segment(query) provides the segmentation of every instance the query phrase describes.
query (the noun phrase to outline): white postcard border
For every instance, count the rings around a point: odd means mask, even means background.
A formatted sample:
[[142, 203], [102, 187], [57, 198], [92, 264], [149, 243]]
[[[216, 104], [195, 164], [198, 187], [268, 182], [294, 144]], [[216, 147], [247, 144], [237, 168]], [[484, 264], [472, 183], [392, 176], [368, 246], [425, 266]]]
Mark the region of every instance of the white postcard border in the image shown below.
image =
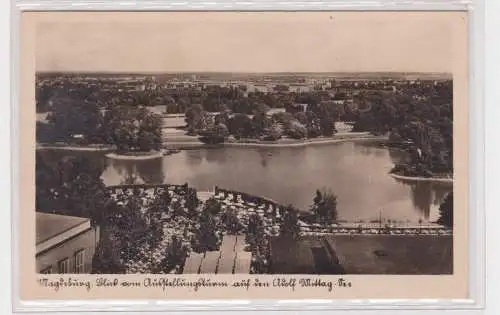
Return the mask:
[[[42, 1], [37, 2], [19, 1], [13, 10], [12, 23], [11, 100], [11, 135], [12, 187], [19, 187], [18, 171], [19, 167], [19, 100], [19, 17], [21, 11], [70, 10], [123, 10], [127, 11], [142, 10], [318, 10], [404, 10], [467, 10], [470, 14], [470, 57], [471, 64], [469, 78], [470, 130], [469, 134], [471, 141], [470, 154], [470, 245], [470, 285], [471, 299], [446, 301], [434, 300], [369, 300], [323, 301], [312, 300], [263, 302], [243, 300], [216, 301], [149, 301], [128, 303], [124, 304], [123, 301], [89, 302], [66, 301], [62, 302], [53, 301], [37, 302], [19, 301], [19, 283], [15, 281], [20, 271], [16, 266], [18, 238], [15, 227], [12, 237], [14, 245], [13, 256], [13, 296], [15, 308], [19, 311], [58, 311], [99, 310], [103, 311], [118, 310], [174, 310], [178, 311], [199, 310], [331, 310], [371, 309], [375, 310], [430, 309], [481, 309], [484, 305], [485, 242], [484, 234], [484, 142], [483, 71], [484, 67], [482, 46], [484, 31], [480, 23], [484, 20], [482, 3], [471, 4], [467, 2], [457, 1], [420, 1], [416, 4], [406, 2], [398, 4], [381, 1], [367, 4], [356, 4], [339, 1], [319, 2], [247, 2], [243, 3], [233, 2], [206, 2], [192, 1], [183, 3], [152, 1], [141, 3], [94, 2], [58, 1]], [[13, 226], [19, 225], [17, 213], [19, 193], [15, 188], [11, 193]]]

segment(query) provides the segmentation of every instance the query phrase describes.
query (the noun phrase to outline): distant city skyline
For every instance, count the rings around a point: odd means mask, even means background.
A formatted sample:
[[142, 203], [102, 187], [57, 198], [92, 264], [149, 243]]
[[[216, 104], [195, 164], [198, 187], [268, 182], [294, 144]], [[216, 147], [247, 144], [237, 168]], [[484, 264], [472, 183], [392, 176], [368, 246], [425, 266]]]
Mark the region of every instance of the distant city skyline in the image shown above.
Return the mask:
[[380, 72], [376, 71], [370, 72], [260, 72], [246, 72], [187, 72], [119, 72], [121, 71], [109, 72], [104, 71], [96, 72], [74, 71], [37, 71], [36, 75], [60, 75], [83, 76], [101, 76], [105, 77], [116, 76], [161, 76], [183, 77], [187, 76], [194, 77], [203, 76], [201, 77], [231, 76], [226, 80], [240, 80], [271, 77], [272, 78], [294, 77], [298, 78], [317, 79], [350, 80], [412, 80], [416, 79], [429, 80], [451, 80], [453, 77], [452, 73], [420, 72]]

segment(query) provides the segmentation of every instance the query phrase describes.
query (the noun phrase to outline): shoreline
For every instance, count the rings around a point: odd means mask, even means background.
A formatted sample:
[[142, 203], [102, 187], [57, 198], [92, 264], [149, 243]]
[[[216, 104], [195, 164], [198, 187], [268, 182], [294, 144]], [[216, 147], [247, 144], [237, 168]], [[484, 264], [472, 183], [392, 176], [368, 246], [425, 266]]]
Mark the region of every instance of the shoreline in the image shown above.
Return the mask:
[[139, 155], [124, 155], [113, 152], [106, 154], [105, 157], [110, 159], [119, 160], [148, 160], [161, 158], [163, 157], [165, 152], [163, 151], [156, 151], [154, 152], [149, 153], [151, 154]]
[[227, 142], [213, 145], [211, 144], [206, 144], [195, 141], [174, 141], [166, 143], [166, 148], [171, 149], [191, 150], [196, 149], [223, 148], [221, 147], [259, 148], [259, 147], [263, 148], [292, 147], [303, 147], [315, 145], [322, 145], [338, 143], [350, 141], [387, 141], [388, 138], [384, 136], [354, 136], [352, 137], [323, 139], [313, 140], [305, 140], [289, 142], [263, 142], [255, 143], [233, 142]]
[[277, 142], [275, 143], [240, 143], [236, 142], [234, 143], [223, 143], [222, 146], [233, 147], [302, 147], [316, 145], [320, 145], [331, 144], [350, 141], [378, 140], [382, 141], [388, 139], [385, 137], [379, 137], [373, 136], [375, 137], [362, 137], [344, 138], [334, 139], [336, 138], [328, 139], [323, 139], [315, 141], [305, 141], [286, 143], [281, 143]]
[[46, 145], [37, 143], [36, 146], [36, 150], [50, 150], [71, 151], [76, 151], [97, 152], [110, 152], [115, 150], [115, 147], [111, 146], [100, 147], [84, 146], [77, 146], [67, 145], [63, 146], [53, 145]]
[[455, 183], [453, 178], [431, 177], [426, 177], [410, 176], [406, 176], [390, 173], [389, 174], [389, 175], [396, 179], [399, 179], [404, 181], [425, 182], [444, 183], [451, 184]]
[[[298, 210], [299, 221], [299, 225], [302, 231], [306, 233], [323, 234], [343, 234], [342, 230], [355, 231], [359, 229], [376, 231], [367, 234], [375, 234], [394, 235], [379, 232], [386, 230], [411, 230], [446, 231], [453, 235], [453, 229], [444, 226], [435, 222], [426, 222], [422, 223], [412, 222], [393, 222], [388, 226], [382, 225], [378, 222], [356, 221], [349, 221], [339, 220], [331, 224], [322, 225], [315, 223], [305, 223], [300, 216], [308, 213]], [[111, 190], [123, 190], [128, 189], [141, 188], [146, 190], [161, 187], [168, 190], [176, 188], [173, 187], [182, 187], [182, 185], [166, 184], [132, 184], [128, 185], [116, 185], [106, 187]], [[198, 190], [197, 195], [201, 202], [205, 202], [213, 196], [218, 200], [215, 190]], [[279, 203], [268, 197], [255, 195], [247, 195], [255, 198], [260, 199], [278, 208], [284, 208], [283, 204]], [[224, 190], [229, 194], [234, 195], [241, 195], [246, 193], [241, 192]], [[257, 207], [257, 205], [253, 205], [247, 204], [248, 209]], [[248, 201], [244, 201], [246, 204]], [[409, 235], [404, 233], [402, 234]]]

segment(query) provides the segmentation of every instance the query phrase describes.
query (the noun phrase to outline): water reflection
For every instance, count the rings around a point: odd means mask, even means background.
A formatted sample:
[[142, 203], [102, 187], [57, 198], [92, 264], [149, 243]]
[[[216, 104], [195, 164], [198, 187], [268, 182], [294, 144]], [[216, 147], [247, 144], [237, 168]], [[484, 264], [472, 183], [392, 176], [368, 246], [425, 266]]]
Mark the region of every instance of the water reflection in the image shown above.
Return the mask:
[[411, 184], [412, 197], [412, 201], [416, 209], [418, 209], [425, 220], [428, 220], [430, 215], [430, 207], [433, 200], [430, 183], [422, 182], [418, 182], [412, 185]]
[[390, 158], [393, 164], [399, 163], [399, 162], [403, 161], [403, 160], [407, 154], [404, 151], [396, 149], [389, 149], [387, 150]]
[[411, 198], [413, 205], [419, 212], [422, 220], [431, 221], [436, 217], [435, 213], [431, 218], [431, 211], [435, 209], [436, 212], [447, 194], [452, 191], [452, 185], [447, 183], [420, 182], [411, 181], [400, 179], [394, 179], [398, 182], [410, 188], [411, 190]]
[[207, 162], [214, 163], [214, 162], [221, 163], [225, 163], [226, 161], [227, 155], [225, 154], [221, 154], [222, 151], [221, 151], [217, 149], [208, 149], [202, 151]]
[[270, 151], [263, 149], [258, 149], [258, 151], [260, 158], [260, 163], [263, 168], [266, 168], [268, 165], [268, 161], [272, 153]]
[[134, 161], [132, 160], [116, 160], [108, 159], [108, 165], [114, 169], [119, 176], [121, 180], [120, 184], [132, 184], [136, 183], [153, 184], [162, 184], [165, 180], [163, 169], [163, 161], [160, 157], [159, 159], [143, 160]]
[[184, 151], [183, 154], [185, 154], [190, 163], [194, 165], [198, 165], [202, 164], [204, 157], [203, 158], [204, 152], [203, 150], [187, 150], [189, 151]]
[[[96, 163], [102, 163], [107, 160], [107, 166], [103, 173], [102, 177], [106, 185], [116, 185], [128, 180], [140, 180], [149, 184], [167, 182], [177, 184], [188, 183], [198, 189], [208, 189], [217, 186], [269, 197], [281, 203], [291, 204], [302, 210], [307, 210], [312, 203], [315, 190], [323, 187], [332, 191], [337, 195], [339, 218], [348, 221], [376, 219], [381, 211], [384, 218], [399, 221], [435, 220], [439, 206], [446, 194], [452, 190], [452, 185], [447, 185], [397, 180], [387, 174], [395, 163], [404, 156], [404, 152], [381, 147], [376, 144], [346, 142], [330, 145], [295, 148], [223, 148], [207, 150], [188, 150], [158, 159], [145, 161], [109, 160], [100, 155], [94, 155]], [[58, 160], [52, 155], [46, 159]]]

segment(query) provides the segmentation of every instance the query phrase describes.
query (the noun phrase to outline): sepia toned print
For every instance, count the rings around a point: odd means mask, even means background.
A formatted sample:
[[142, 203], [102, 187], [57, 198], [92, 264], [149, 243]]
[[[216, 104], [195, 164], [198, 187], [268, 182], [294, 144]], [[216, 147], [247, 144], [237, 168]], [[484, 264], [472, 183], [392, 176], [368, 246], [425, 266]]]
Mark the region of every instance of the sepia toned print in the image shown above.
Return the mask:
[[[79, 287], [88, 294], [117, 286], [124, 290], [121, 278], [143, 287], [190, 288], [189, 281], [197, 281], [195, 286], [219, 288], [252, 286], [326, 288], [318, 298], [338, 287], [361, 292], [364, 298], [374, 294], [364, 277], [378, 276], [389, 281], [437, 281], [435, 296], [462, 296], [466, 290], [466, 246], [457, 246], [457, 242], [466, 242], [466, 162], [457, 158], [457, 133], [466, 135], [466, 97], [457, 101], [457, 87], [466, 87], [466, 48], [459, 39], [462, 19], [421, 18], [424, 13], [387, 13], [388, 20], [374, 14], [320, 14], [321, 23], [295, 12], [295, 18], [311, 24], [311, 32], [299, 31], [293, 44], [284, 44], [285, 29], [297, 27], [286, 13], [276, 14], [274, 21], [266, 14], [170, 13], [167, 21], [157, 15], [146, 23], [133, 18], [128, 25], [114, 17], [96, 24], [76, 13], [74, 21], [40, 15], [36, 24], [34, 83], [31, 126], [35, 129], [36, 154], [33, 165], [35, 230], [32, 262], [38, 289], [71, 286]], [[264, 37], [271, 41], [257, 56], [243, 50], [251, 43], [259, 50], [259, 30], [274, 23], [278, 31]], [[342, 35], [349, 24], [356, 35], [373, 33], [380, 43], [363, 40], [354, 48], [352, 37]], [[213, 36], [214, 43], [205, 42], [206, 52], [197, 51], [196, 32], [203, 24], [207, 28], [200, 33]], [[408, 20], [400, 25], [407, 33], [394, 29], [397, 14], [407, 14]], [[296, 42], [313, 42], [311, 57]], [[242, 33], [229, 33], [227, 27], [241, 21]], [[424, 296], [426, 291], [405, 293], [392, 288], [403, 297]], [[137, 41], [133, 48], [123, 43], [127, 36]], [[326, 39], [329, 31], [337, 35], [335, 44]], [[443, 292], [454, 284], [461, 293]], [[221, 51], [216, 45], [234, 49], [233, 54]], [[213, 291], [211, 297], [230, 297]], [[428, 36], [438, 28], [440, 36]], [[271, 62], [261, 54], [268, 51]]]
[[[41, 242], [53, 242], [53, 246], [41, 244], [37, 250], [37, 269], [63, 273], [148, 273], [364, 274], [452, 274], [452, 231], [453, 226], [452, 81], [444, 76], [419, 74], [254, 74], [205, 74], [175, 75], [37, 74], [37, 107], [40, 118], [37, 127], [37, 229]], [[72, 247], [73, 257], [62, 257], [68, 250]]]

